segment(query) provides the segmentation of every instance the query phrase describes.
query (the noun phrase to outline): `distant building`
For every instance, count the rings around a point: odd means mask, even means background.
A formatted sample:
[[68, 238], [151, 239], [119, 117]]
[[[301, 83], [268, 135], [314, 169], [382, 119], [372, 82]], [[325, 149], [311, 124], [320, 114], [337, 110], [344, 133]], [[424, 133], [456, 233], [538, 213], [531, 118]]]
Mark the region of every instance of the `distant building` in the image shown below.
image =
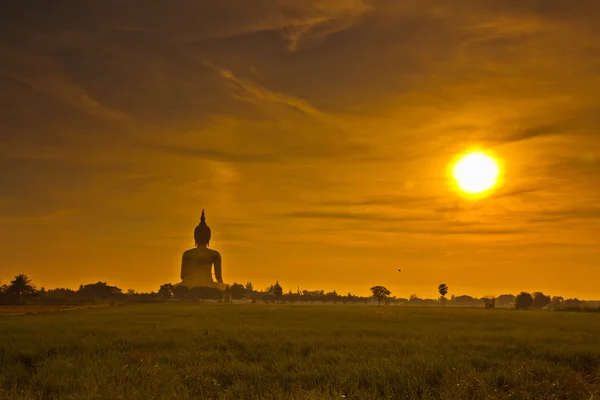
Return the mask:
[[272, 292], [275, 296], [276, 299], [279, 300], [281, 299], [283, 293], [283, 289], [277, 280], [275, 285], [273, 287], [273, 292]]

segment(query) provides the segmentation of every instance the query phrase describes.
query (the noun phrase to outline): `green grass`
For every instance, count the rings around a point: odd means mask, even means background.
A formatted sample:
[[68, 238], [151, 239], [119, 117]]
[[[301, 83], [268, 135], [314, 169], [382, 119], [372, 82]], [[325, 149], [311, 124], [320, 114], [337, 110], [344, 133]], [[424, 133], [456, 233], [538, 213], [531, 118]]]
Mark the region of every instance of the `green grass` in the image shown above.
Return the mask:
[[254, 305], [168, 303], [101, 308], [35, 315], [0, 317], [0, 399], [209, 399], [453, 399], [596, 399], [600, 398], [600, 315], [595, 314], [472, 309], [444, 309], [397, 307]]

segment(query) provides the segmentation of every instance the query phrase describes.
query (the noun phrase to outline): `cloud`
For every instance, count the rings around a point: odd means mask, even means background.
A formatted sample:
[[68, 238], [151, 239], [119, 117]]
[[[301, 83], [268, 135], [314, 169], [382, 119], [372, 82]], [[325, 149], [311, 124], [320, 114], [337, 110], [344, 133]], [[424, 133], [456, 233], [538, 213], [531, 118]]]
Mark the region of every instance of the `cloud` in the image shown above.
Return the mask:
[[283, 14], [293, 18], [290, 24], [282, 28], [283, 37], [287, 40], [290, 51], [297, 51], [304, 45], [309, 45], [336, 33], [346, 30], [360, 22], [360, 18], [372, 10], [372, 7], [362, 0], [332, 0], [325, 2], [315, 2], [300, 0], [283, 0], [281, 4]]
[[24, 84], [34, 90], [49, 96], [55, 100], [80, 110], [92, 116], [98, 117], [113, 122], [123, 122], [130, 121], [130, 117], [120, 111], [101, 104], [88, 93], [85, 89], [71, 81], [55, 64], [51, 58], [30, 53], [25, 53], [21, 50], [0, 45], [0, 73]]
[[421, 203], [434, 200], [434, 198], [423, 197], [419, 196], [397, 196], [392, 195], [384, 197], [375, 197], [359, 199], [339, 200], [318, 201], [314, 204], [324, 206], [345, 207], [366, 206], [389, 205], [395, 205], [399, 206], [409, 204]]
[[232, 153], [211, 149], [207, 149], [197, 148], [190, 146], [159, 144], [147, 146], [148, 148], [169, 154], [200, 159], [204, 159], [222, 161], [237, 163], [274, 163], [281, 160], [273, 154]]
[[510, 142], [516, 142], [538, 138], [560, 135], [565, 133], [565, 130], [558, 126], [546, 125], [526, 129], [511, 135], [509, 135], [503, 139], [503, 141]]
[[26, 225], [33, 224], [35, 225], [40, 224], [54, 224], [60, 222], [60, 220], [66, 219], [79, 213], [80, 209], [64, 209], [54, 211], [44, 214], [20, 215], [8, 214], [10, 215], [0, 215], [0, 222], [8, 224], [22, 224]]
[[[473, 229], [462, 229], [448, 230], [420, 231], [420, 233], [432, 234], [445, 235], [468, 235], [477, 236], [484, 235], [482, 236], [495, 235], [522, 235], [525, 231], [521, 229], [491, 228], [475, 228]], [[418, 232], [413, 231], [414, 234]]]
[[542, 210], [538, 212], [539, 218], [531, 219], [532, 222], [547, 222], [570, 221], [600, 220], [600, 207], [576, 207], [569, 209], [547, 210]]
[[534, 193], [539, 193], [543, 190], [540, 188], [527, 187], [529, 188], [524, 188], [516, 189], [508, 191], [502, 191], [493, 194], [489, 197], [492, 199], [502, 198], [506, 198], [519, 197], [523, 195], [528, 195]]
[[[25, 24], [34, 31], [61, 35], [72, 42], [78, 40], [77, 35], [67, 37], [68, 31], [64, 27], [86, 33], [91, 39], [116, 33], [152, 35], [156, 40], [174, 40], [186, 43], [195, 43], [208, 39], [229, 38], [266, 32], [278, 32], [280, 37], [287, 43], [290, 50], [296, 50], [335, 33], [351, 27], [360, 21], [360, 17], [369, 12], [372, 8], [365, 0], [256, 0], [251, 3], [244, 0], [224, 0], [216, 2], [198, 2], [157, 0], [150, 4], [137, 0], [130, 1], [108, 0], [101, 2], [83, 1], [67, 13], [61, 13], [51, 8], [43, 1], [28, 2], [28, 6], [41, 10], [39, 14], [29, 13], [26, 5], [8, 7], [0, 18], [5, 24], [5, 29], [13, 33], [18, 23]], [[98, 19], [101, 14], [104, 18]]]
[[402, 222], [413, 221], [424, 221], [433, 219], [427, 216], [412, 216], [396, 217], [382, 214], [364, 213], [333, 212], [322, 211], [298, 211], [282, 214], [281, 216], [289, 218], [318, 219], [336, 219], [345, 220], [368, 221]]
[[284, 105], [301, 112], [311, 117], [322, 118], [324, 117], [323, 113], [316, 109], [306, 101], [295, 97], [272, 91], [248, 80], [243, 80], [238, 78], [229, 70], [213, 65], [207, 61], [204, 61], [204, 64], [217, 71], [222, 78], [227, 81], [234, 84], [237, 94], [236, 99], [244, 101], [249, 101], [256, 102], [260, 104], [279, 104]]

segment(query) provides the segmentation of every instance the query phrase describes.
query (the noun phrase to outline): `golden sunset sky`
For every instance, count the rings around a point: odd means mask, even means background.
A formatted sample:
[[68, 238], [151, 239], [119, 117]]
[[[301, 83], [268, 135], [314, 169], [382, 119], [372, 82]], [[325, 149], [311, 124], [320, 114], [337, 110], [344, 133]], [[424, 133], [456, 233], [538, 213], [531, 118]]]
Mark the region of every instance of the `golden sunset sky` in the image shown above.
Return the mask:
[[[386, 285], [396, 296], [435, 297], [438, 283], [447, 283], [450, 294], [491, 295], [529, 291], [591, 299], [599, 298], [600, 258], [600, 0], [418, 0], [206, 0], [116, 0], [90, 1], [4, 0], [0, 8], [0, 280], [5, 283], [18, 273], [27, 273], [38, 286], [78, 288], [79, 284], [101, 281], [140, 291], [157, 290], [161, 283], [178, 282], [182, 252], [191, 247], [202, 208], [213, 231], [212, 247], [222, 252], [225, 282], [252, 282], [261, 289], [278, 279], [284, 288], [321, 289], [366, 294], [372, 285]], [[489, 197], [475, 201], [462, 197], [451, 188], [447, 171], [452, 159], [472, 147], [492, 151], [502, 163], [502, 184]]]

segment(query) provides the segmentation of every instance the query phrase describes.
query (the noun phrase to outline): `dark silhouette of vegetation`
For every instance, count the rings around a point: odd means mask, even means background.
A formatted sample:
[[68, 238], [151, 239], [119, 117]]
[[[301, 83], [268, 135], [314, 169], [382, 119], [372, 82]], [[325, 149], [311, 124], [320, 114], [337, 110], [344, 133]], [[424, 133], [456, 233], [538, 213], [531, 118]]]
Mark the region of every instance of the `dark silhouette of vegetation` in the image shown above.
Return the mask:
[[514, 308], [515, 302], [515, 296], [511, 294], [502, 294], [496, 298], [496, 301], [495, 306], [497, 307], [510, 308]]
[[281, 301], [283, 294], [283, 290], [278, 281], [277, 281], [273, 288], [273, 293], [275, 298], [277, 302]]
[[32, 283], [30, 279], [24, 274], [20, 274], [15, 276], [10, 285], [8, 289], [12, 291], [15, 295], [20, 296], [26, 294], [32, 293], [35, 291], [35, 287]]
[[565, 299], [561, 296], [553, 296], [551, 299], [550, 306], [551, 308], [556, 310], [562, 308], [564, 304]]
[[[22, 274], [14, 277], [10, 285], [0, 285], [0, 304], [10, 305], [27, 304], [49, 304], [62, 305], [107, 302], [113, 303], [138, 302], [162, 302], [174, 299], [178, 301], [225, 301], [224, 293], [217, 289], [208, 287], [198, 287], [191, 289], [181, 285], [175, 286], [169, 283], [161, 285], [156, 292], [140, 293], [130, 289], [125, 293], [119, 288], [103, 282], [81, 285], [78, 290], [63, 288], [49, 289], [41, 288], [37, 290], [29, 278]], [[334, 290], [328, 293], [323, 290], [288, 290], [285, 295], [279, 281], [263, 290], [254, 290], [254, 286], [250, 281], [245, 284], [235, 283], [230, 287], [231, 298], [239, 301], [244, 299], [252, 303], [259, 301], [265, 303], [303, 303], [307, 304], [324, 303], [352, 305], [357, 304], [382, 303], [403, 306], [423, 306], [427, 307], [438, 306], [442, 299], [424, 299], [414, 294], [407, 298], [391, 296], [391, 292], [381, 285], [371, 288], [372, 296], [360, 296], [349, 293], [341, 295]], [[444, 301], [446, 307], [468, 307], [538, 309], [545, 308], [555, 311], [580, 311], [585, 312], [600, 311], [600, 302], [584, 301], [576, 298], [566, 299], [560, 296], [551, 297], [539, 292], [531, 294], [524, 292], [516, 296], [506, 293], [495, 298], [491, 296], [479, 298], [466, 295], [452, 296]], [[439, 293], [445, 298], [447, 287]]]
[[8, 288], [9, 293], [15, 296], [16, 298], [21, 299], [25, 295], [30, 295], [35, 293], [35, 287], [32, 283], [31, 279], [30, 279], [24, 274], [19, 274], [14, 277], [10, 284]]
[[533, 296], [529, 293], [525, 292], [521, 292], [520, 294], [516, 296], [515, 303], [515, 308], [517, 309], [524, 310], [528, 310], [533, 304]]
[[15, 276], [8, 286], [3, 284], [0, 288], [0, 303], [5, 304], [21, 304], [29, 298], [35, 297], [37, 293], [35, 287], [32, 283], [31, 279], [26, 274], [20, 274]]
[[491, 296], [489, 296], [483, 298], [484, 306], [486, 308], [495, 308], [496, 298]]
[[176, 299], [189, 299], [190, 289], [185, 286], [181, 285], [175, 286], [175, 287], [173, 291], [173, 294]]
[[371, 288], [370, 289], [374, 297], [378, 302], [378, 306], [380, 306], [382, 301], [387, 299], [387, 297], [391, 295], [391, 292], [386, 288], [382, 286], [375, 286]]
[[439, 292], [441, 296], [440, 301], [441, 302], [443, 307], [445, 307], [446, 303], [446, 299], [445, 296], [448, 292], [448, 286], [445, 284], [443, 283], [438, 286], [438, 292]]
[[437, 306], [439, 305], [437, 300], [435, 299], [423, 299], [417, 296], [416, 294], [412, 294], [409, 298], [408, 302], [408, 305], [413, 306]]
[[80, 286], [79, 291], [83, 297], [93, 299], [100, 299], [119, 298], [123, 296], [122, 290], [114, 286], [110, 286], [105, 282], [98, 282], [93, 284], [83, 285]]
[[244, 285], [236, 283], [235, 283], [231, 286], [231, 290], [232, 298], [235, 299], [242, 299], [245, 297], [246, 293], [246, 289]]
[[163, 284], [159, 289], [157, 296], [164, 299], [169, 299], [173, 297], [174, 291], [174, 287], [172, 284], [168, 283], [167, 284]]
[[450, 302], [452, 306], [463, 307], [481, 307], [483, 304], [482, 300], [466, 295], [461, 295], [457, 296], [454, 296], [451, 300]]
[[543, 294], [542, 292], [534, 292], [533, 295], [533, 299], [532, 308], [537, 309], [541, 309], [550, 305], [551, 301], [551, 297]]

